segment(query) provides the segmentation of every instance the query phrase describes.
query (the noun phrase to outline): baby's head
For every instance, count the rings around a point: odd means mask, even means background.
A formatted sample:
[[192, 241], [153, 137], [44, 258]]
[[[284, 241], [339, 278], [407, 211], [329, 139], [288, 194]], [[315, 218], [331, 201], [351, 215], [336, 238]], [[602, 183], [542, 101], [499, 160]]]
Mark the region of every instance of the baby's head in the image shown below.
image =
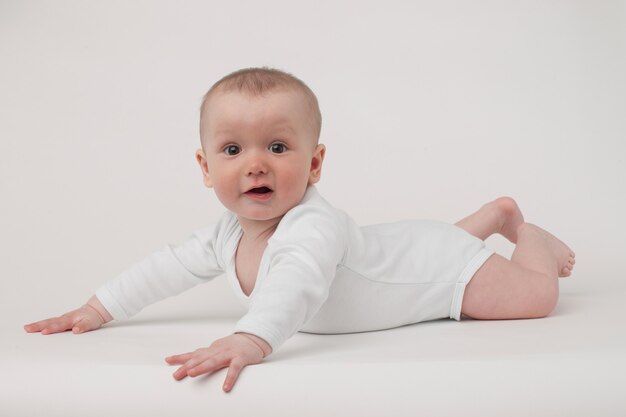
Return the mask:
[[219, 80], [206, 94], [201, 107], [200, 130], [202, 148], [195, 153], [202, 170], [205, 185], [214, 189], [221, 202], [230, 210], [236, 213], [241, 221], [268, 221], [278, 219], [301, 201], [308, 185], [318, 182], [326, 147], [318, 143], [321, 126], [321, 117], [316, 97], [302, 81], [282, 71], [264, 68], [251, 68], [235, 72]]
[[304, 82], [292, 75], [279, 70], [267, 68], [248, 68], [236, 71], [224, 77], [215, 83], [204, 96], [200, 111], [200, 130], [201, 140], [203, 144], [207, 133], [207, 108], [213, 96], [223, 93], [237, 93], [255, 97], [263, 96], [273, 92], [286, 91], [298, 93], [306, 104], [305, 116], [311, 129], [311, 134], [318, 142], [321, 130], [321, 115], [317, 99], [314, 93]]

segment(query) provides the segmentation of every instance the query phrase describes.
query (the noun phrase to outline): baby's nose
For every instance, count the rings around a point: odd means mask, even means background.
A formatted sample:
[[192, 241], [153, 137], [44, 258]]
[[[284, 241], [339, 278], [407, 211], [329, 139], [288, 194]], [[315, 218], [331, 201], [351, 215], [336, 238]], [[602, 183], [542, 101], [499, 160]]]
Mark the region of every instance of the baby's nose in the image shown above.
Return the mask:
[[248, 167], [248, 175], [253, 175], [266, 174], [268, 169], [265, 160], [261, 156], [255, 155], [250, 158], [250, 161]]

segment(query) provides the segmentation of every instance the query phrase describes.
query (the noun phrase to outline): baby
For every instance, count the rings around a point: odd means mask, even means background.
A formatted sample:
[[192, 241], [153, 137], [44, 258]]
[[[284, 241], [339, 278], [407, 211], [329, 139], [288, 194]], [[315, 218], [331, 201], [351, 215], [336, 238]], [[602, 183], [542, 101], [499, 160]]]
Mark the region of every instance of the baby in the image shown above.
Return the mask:
[[[248, 312], [236, 325], [232, 334], [194, 351], [165, 358], [168, 363], [179, 366], [172, 376], [179, 380], [228, 368], [223, 390], [230, 391], [243, 367], [260, 362], [296, 332], [339, 333], [379, 330], [440, 318], [513, 319], [545, 317], [554, 309], [558, 298], [558, 278], [571, 275], [575, 255], [565, 244], [538, 226], [526, 223], [515, 201], [507, 197], [496, 199], [454, 225], [432, 221], [416, 220], [362, 227], [321, 197], [314, 185], [320, 180], [326, 148], [318, 143], [322, 119], [315, 94], [300, 80], [279, 70], [253, 67], [235, 72], [219, 80], [203, 98], [200, 122], [201, 148], [196, 153], [206, 187], [212, 188], [227, 210], [216, 224], [197, 231], [178, 247], [169, 245], [137, 263], [100, 288], [85, 305], [62, 316], [25, 325], [25, 331], [49, 334], [70, 330], [77, 334], [96, 329], [109, 321], [127, 319], [146, 306], [225, 273], [237, 296], [248, 306]], [[484, 240], [496, 232], [517, 245], [510, 261], [485, 248]]]

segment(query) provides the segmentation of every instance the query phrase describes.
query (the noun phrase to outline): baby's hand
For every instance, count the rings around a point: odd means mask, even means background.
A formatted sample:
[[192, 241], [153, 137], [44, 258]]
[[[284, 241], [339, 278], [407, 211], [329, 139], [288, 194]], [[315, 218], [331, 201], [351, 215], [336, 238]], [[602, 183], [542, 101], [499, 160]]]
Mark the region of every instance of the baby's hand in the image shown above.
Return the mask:
[[166, 361], [171, 365], [178, 365], [183, 364], [173, 375], [176, 380], [181, 380], [187, 376], [194, 377], [202, 374], [215, 372], [225, 367], [229, 367], [223, 387], [223, 391], [230, 392], [242, 369], [248, 365], [260, 363], [264, 357], [271, 353], [271, 348], [264, 340], [252, 335], [240, 332], [215, 341], [207, 348], [200, 348], [193, 352], [167, 357]]
[[29, 333], [40, 332], [45, 335], [71, 330], [76, 334], [98, 329], [105, 323], [113, 319], [95, 296], [90, 299], [88, 303], [77, 309], [58, 317], [48, 319], [25, 325], [24, 330]]

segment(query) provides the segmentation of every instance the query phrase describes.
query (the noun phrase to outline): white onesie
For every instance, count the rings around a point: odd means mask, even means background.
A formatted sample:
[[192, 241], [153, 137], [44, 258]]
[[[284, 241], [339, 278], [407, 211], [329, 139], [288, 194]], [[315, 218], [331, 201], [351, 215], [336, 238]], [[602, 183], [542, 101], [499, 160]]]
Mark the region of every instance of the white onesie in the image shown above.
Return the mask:
[[169, 245], [135, 264], [99, 289], [95, 294], [115, 320], [129, 318], [151, 303], [176, 294], [225, 273], [236, 294], [248, 307], [248, 312], [236, 324], [234, 331], [251, 333], [265, 339], [274, 351], [297, 331], [317, 333], [346, 333], [386, 329], [429, 320], [448, 318], [459, 320], [465, 287], [474, 274], [494, 252], [486, 248], [483, 241], [455, 226], [431, 220], [415, 220], [360, 227], [344, 212], [333, 207], [321, 197], [314, 186], [309, 186], [301, 203], [285, 214], [269, 241], [261, 259], [255, 287], [249, 297], [243, 293], [235, 272], [235, 254], [242, 230], [235, 214], [227, 211], [217, 224], [198, 230], [180, 245]]

